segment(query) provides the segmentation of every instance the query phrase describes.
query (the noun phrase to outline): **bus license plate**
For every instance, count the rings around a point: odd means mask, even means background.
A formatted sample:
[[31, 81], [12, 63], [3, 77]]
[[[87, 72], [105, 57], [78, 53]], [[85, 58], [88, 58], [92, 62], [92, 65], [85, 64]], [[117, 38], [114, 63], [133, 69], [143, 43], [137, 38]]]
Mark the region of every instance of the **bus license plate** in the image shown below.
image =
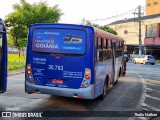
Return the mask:
[[53, 79], [52, 82], [54, 84], [63, 84], [63, 80], [61, 80]]

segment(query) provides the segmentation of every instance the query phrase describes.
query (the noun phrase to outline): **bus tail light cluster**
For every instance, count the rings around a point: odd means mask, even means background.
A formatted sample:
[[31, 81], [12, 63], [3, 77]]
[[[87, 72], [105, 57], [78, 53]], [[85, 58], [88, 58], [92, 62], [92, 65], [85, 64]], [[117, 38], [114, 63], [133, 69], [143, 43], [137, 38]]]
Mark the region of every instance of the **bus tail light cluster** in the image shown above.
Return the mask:
[[32, 74], [31, 65], [29, 64], [27, 64], [26, 73], [27, 80], [32, 83], [34, 83], [33, 75]]
[[81, 87], [84, 88], [88, 87], [90, 83], [91, 79], [91, 70], [87, 68], [86, 67], [85, 72], [82, 83], [81, 82]]

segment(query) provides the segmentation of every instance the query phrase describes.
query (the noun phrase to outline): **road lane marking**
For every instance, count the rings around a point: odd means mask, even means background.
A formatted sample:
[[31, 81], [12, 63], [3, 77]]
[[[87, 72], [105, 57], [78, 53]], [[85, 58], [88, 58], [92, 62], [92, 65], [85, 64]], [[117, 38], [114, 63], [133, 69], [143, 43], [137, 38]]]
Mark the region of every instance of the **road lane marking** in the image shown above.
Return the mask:
[[153, 75], [155, 77], [160, 77], [160, 74], [156, 74], [146, 73], [142, 73], [144, 74], [138, 73], [141, 75], [143, 75], [151, 77]]
[[140, 105], [144, 108], [145, 106], [148, 110], [146, 111], [160, 111], [160, 109], [158, 109], [149, 105], [145, 103], [143, 103]]
[[[154, 84], [147, 82], [146, 84], [153, 86], [158, 86], [159, 88], [160, 84], [159, 85], [155, 84]], [[159, 83], [160, 83], [160, 82], [159, 81]]]
[[[142, 92], [139, 102], [136, 107], [137, 108], [139, 108], [139, 104], [140, 106], [143, 102], [144, 104], [146, 92], [146, 84], [144, 84], [145, 82], [142, 76], [141, 76], [136, 72], [134, 70], [130, 70], [131, 73], [134, 73], [139, 77], [142, 84]], [[138, 117], [131, 117], [126, 120], [134, 120]]]
[[147, 79], [160, 81], [160, 76], [158, 77], [156, 76], [154, 77], [142, 75], [143, 77], [143, 78]]
[[[156, 75], [157, 77], [160, 76], [159, 71], [160, 71], [160, 69], [157, 73], [148, 71], [149, 72], [143, 72], [139, 71], [139, 74], [142, 75], [148, 75], [149, 73], [149, 77], [151, 75]], [[142, 69], [142, 71], [143, 71], [143, 70]]]
[[133, 71], [140, 79], [142, 83], [142, 93], [140, 101], [141, 104], [144, 103], [145, 99], [146, 91], [146, 84], [144, 83], [146, 83], [143, 77], [137, 73], [138, 72]]
[[137, 117], [138, 119], [143, 120], [149, 120], [151, 118], [143, 117]]
[[148, 90], [152, 92], [156, 92], [160, 93], [160, 91], [149, 88], [146, 88], [146, 90]]
[[148, 97], [155, 100], [160, 101], [160, 98], [156, 97], [153, 97], [149, 95], [145, 95], [145, 97]]

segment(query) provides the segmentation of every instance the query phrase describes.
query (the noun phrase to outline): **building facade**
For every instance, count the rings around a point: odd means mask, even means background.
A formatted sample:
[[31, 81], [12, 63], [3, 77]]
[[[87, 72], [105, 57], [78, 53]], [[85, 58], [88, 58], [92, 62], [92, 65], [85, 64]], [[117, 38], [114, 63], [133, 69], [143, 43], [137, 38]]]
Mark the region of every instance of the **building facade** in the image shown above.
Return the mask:
[[[139, 31], [138, 18], [133, 18], [126, 20], [122, 20], [114, 22], [108, 25], [109, 27], [113, 29], [117, 32], [119, 36], [123, 37], [127, 46], [127, 50], [131, 53], [135, 52], [136, 53], [138, 52], [139, 46]], [[154, 45], [158, 47], [159, 46], [160, 46], [160, 29], [160, 14], [157, 14], [153, 15], [142, 17], [141, 32], [142, 30], [141, 38], [142, 42], [141, 40], [142, 47], [143, 45], [143, 53], [147, 51], [144, 51], [146, 48], [144, 47], [147, 47], [149, 49], [147, 50], [152, 49], [148, 46], [152, 46]], [[124, 32], [127, 31], [127, 34]], [[149, 52], [148, 54], [152, 53], [148, 51]]]
[[160, 14], [160, 0], [146, 0], [146, 16], [157, 14]]
[[[146, 16], [142, 17], [141, 20], [141, 39], [140, 43], [142, 44], [142, 53], [145, 54], [151, 54], [157, 58], [160, 58], [160, 0], [146, 0]], [[139, 49], [139, 24], [138, 22], [139, 18], [129, 18], [131, 19], [120, 20], [107, 25], [109, 27], [115, 30], [118, 34], [120, 36], [124, 38], [126, 46], [126, 51], [132, 54], [133, 53], [138, 53]]]

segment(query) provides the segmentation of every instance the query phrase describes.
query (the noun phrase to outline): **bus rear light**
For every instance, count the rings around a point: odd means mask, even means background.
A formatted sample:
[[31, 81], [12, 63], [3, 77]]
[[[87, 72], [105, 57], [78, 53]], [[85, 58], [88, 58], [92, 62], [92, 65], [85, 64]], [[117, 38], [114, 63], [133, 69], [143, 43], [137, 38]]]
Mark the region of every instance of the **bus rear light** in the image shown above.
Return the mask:
[[34, 80], [29, 81], [32, 83], [34, 83]]
[[27, 69], [31, 69], [31, 66], [29, 65], [27, 65]]
[[89, 75], [85, 75], [86, 80], [89, 80], [90, 79]]
[[56, 59], [60, 59], [62, 57], [59, 56], [55, 56]]
[[91, 73], [90, 72], [89, 70], [86, 70], [86, 73], [87, 75]]
[[83, 84], [80, 86], [83, 88], [86, 86]]
[[77, 98], [82, 99], [82, 96], [77, 96]]
[[81, 84], [81, 88], [85, 88], [89, 86], [90, 85], [91, 77], [91, 70], [87, 68], [86, 67], [85, 71], [82, 83]]
[[29, 75], [32, 74], [31, 70], [27, 70], [27, 72]]
[[73, 98], [77, 98], [82, 99], [82, 96], [79, 96], [73, 95]]
[[83, 82], [85, 86], [88, 86], [89, 85], [89, 81], [88, 80], [84, 80]]
[[31, 67], [31, 65], [29, 63], [26, 68], [26, 76], [27, 80], [31, 83], [34, 83], [35, 82], [33, 78]]
[[32, 90], [32, 93], [36, 93], [37, 91], [36, 90]]

